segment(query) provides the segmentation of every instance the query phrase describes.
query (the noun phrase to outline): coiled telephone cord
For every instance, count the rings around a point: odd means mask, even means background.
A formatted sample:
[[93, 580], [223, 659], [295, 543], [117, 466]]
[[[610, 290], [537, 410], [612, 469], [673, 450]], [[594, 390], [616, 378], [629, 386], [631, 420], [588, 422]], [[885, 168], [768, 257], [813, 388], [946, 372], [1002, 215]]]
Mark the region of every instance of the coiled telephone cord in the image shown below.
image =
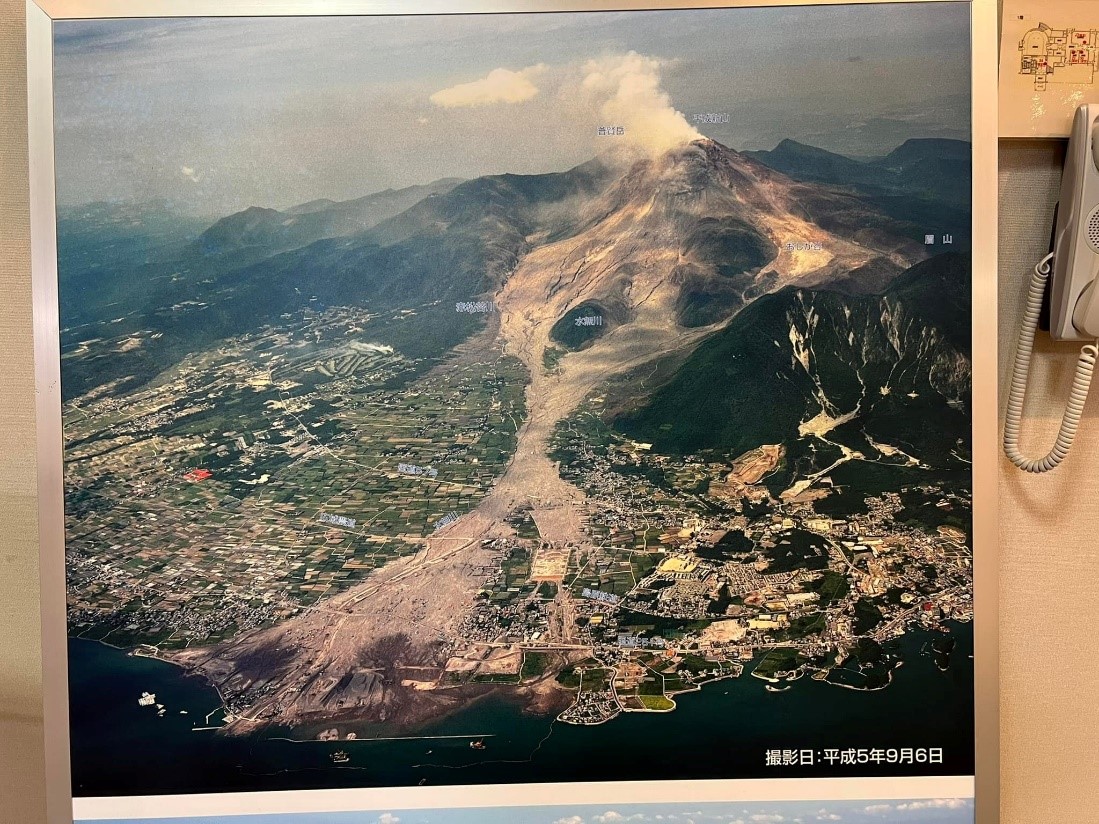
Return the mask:
[[1053, 258], [1051, 253], [1036, 265], [1030, 286], [1016, 350], [1015, 360], [1008, 400], [1003, 439], [1004, 452], [1014, 465], [1027, 472], [1042, 473], [1056, 468], [1068, 454], [1076, 435], [1099, 354], [1096, 344], [1087, 344], [1081, 349], [1069, 397], [1056, 440], [1048, 454], [1037, 460], [1028, 459], [1020, 452], [1018, 444], [1025, 396], [1036, 331]]

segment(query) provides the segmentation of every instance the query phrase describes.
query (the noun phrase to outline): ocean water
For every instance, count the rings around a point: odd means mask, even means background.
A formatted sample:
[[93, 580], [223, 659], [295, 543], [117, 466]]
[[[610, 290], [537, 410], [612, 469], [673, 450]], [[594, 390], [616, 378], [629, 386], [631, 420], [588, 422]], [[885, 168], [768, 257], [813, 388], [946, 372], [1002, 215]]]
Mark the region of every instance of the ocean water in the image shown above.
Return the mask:
[[[968, 775], [973, 773], [973, 636], [971, 623], [951, 625], [957, 645], [944, 672], [929, 651], [934, 635], [916, 629], [898, 641], [904, 662], [888, 688], [870, 693], [802, 679], [785, 692], [767, 692], [764, 682], [748, 675], [707, 685], [699, 692], [677, 696], [677, 710], [664, 714], [623, 714], [603, 726], [577, 727], [527, 713], [503, 691], [479, 699], [453, 715], [435, 721], [411, 734], [426, 737], [408, 740], [295, 741], [291, 730], [274, 728], [253, 736], [233, 737], [205, 727], [220, 724], [219, 697], [209, 684], [171, 665], [90, 641], [71, 639], [69, 645], [72, 774], [76, 796], [384, 786], [579, 781], [895, 775]], [[943, 764], [841, 766], [822, 762], [824, 748], [943, 748]], [[767, 767], [765, 753], [774, 749], [813, 750], [813, 766]], [[154, 693], [165, 714], [136, 703], [143, 690]], [[432, 738], [432, 736], [483, 736], [484, 750], [470, 749], [469, 738]], [[333, 763], [332, 753], [343, 750], [350, 758], [345, 764]]]

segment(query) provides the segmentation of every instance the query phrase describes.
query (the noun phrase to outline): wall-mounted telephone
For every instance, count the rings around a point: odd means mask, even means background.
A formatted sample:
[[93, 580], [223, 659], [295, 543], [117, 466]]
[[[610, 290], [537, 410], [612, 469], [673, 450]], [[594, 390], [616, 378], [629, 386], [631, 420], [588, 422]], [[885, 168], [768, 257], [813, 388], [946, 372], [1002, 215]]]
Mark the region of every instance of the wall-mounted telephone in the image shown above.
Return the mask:
[[[1016, 466], [1028, 472], [1046, 472], [1060, 464], [1070, 449], [1078, 427], [1099, 353], [1096, 342], [1099, 337], [1099, 103], [1080, 106], [1076, 112], [1067, 152], [1057, 213], [1052, 252], [1037, 265], [1029, 289], [1010, 388], [1003, 440], [1004, 451]], [[1050, 305], [1050, 334], [1053, 339], [1065, 341], [1089, 340], [1081, 350], [1068, 402], [1055, 444], [1048, 454], [1037, 460], [1025, 458], [1019, 450], [1018, 439], [1034, 338], [1051, 272]]]

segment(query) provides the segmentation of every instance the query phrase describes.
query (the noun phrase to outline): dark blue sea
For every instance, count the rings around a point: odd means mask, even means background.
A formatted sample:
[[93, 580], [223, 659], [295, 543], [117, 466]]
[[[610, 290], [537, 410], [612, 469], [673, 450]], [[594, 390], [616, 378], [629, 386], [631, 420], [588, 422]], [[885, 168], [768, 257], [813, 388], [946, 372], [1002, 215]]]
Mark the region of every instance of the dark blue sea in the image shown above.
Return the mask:
[[[802, 678], [784, 692], [767, 692], [764, 681], [748, 676], [710, 683], [699, 692], [677, 696], [678, 709], [667, 714], [624, 714], [603, 725], [580, 728], [528, 713], [504, 692], [485, 697], [411, 734], [423, 736], [484, 735], [484, 750], [471, 750], [468, 738], [385, 741], [294, 742], [292, 730], [274, 729], [248, 737], [232, 737], [210, 728], [221, 723], [218, 694], [208, 683], [174, 666], [91, 641], [69, 640], [72, 772], [75, 796], [386, 786], [578, 781], [894, 775], [970, 775], [973, 771], [973, 625], [952, 624], [956, 644], [946, 666], [931, 655], [932, 634], [916, 629], [897, 641], [904, 663], [886, 689], [868, 693]], [[820, 763], [824, 748], [943, 748], [943, 764], [832, 766]], [[764, 754], [773, 749], [813, 750], [814, 766], [767, 767]], [[137, 704], [143, 690], [155, 694], [165, 713]], [[331, 754], [342, 750], [350, 756], [346, 764], [333, 763]]]

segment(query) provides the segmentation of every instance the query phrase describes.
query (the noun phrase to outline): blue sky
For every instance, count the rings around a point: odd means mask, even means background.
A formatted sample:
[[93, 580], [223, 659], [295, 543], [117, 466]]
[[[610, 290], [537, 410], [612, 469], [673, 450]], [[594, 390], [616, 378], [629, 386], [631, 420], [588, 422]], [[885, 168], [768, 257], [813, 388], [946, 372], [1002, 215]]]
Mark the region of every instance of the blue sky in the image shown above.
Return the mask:
[[719, 803], [592, 805], [486, 808], [422, 811], [396, 810], [392, 811], [212, 817], [189, 819], [131, 819], [106, 824], [147, 824], [832, 824], [973, 824], [974, 808], [971, 799], [921, 799], [901, 801], [786, 802], [754, 803], [737, 802]]
[[[852, 154], [882, 154], [909, 137], [968, 135], [968, 3], [616, 13], [300, 18], [65, 21], [55, 24], [55, 81], [59, 201], [70, 205], [96, 200], [167, 199], [204, 214], [218, 214], [249, 205], [286, 206], [320, 197], [344, 199], [448, 176], [470, 177], [499, 172], [533, 173], [568, 168], [608, 148], [595, 132], [598, 124], [616, 125], [627, 112], [628, 141], [644, 143], [670, 111], [692, 124], [696, 113], [727, 113], [729, 123], [703, 124], [700, 131], [735, 148], [770, 148], [786, 136]], [[586, 82], [601, 71], [605, 83]]]

